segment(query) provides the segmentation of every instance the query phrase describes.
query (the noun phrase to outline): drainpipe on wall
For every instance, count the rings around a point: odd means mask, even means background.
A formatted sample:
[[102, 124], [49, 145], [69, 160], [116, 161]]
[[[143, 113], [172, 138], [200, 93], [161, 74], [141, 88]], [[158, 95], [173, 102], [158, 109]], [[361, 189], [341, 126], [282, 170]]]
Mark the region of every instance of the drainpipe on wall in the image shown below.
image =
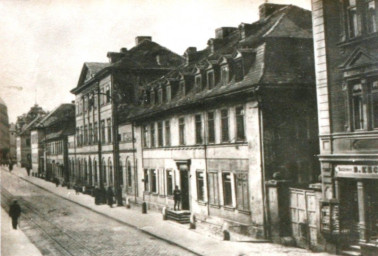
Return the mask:
[[264, 128], [263, 115], [262, 106], [263, 108], [262, 100], [262, 96], [263, 95], [259, 94], [259, 87], [258, 87], [255, 92], [256, 97], [258, 102], [259, 127], [260, 148], [261, 174], [261, 187], [262, 191], [263, 207], [263, 220], [264, 232], [264, 236], [266, 239], [270, 237], [268, 218], [268, 214], [269, 214], [267, 206], [268, 205], [267, 201], [265, 181], [265, 163], [264, 158], [265, 160], [264, 153]]

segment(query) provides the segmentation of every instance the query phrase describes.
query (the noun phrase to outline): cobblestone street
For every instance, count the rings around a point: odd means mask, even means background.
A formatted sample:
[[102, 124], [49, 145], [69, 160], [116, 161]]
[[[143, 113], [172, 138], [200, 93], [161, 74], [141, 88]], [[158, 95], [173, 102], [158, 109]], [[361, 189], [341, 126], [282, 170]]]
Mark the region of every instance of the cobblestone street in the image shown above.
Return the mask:
[[43, 255], [193, 255], [182, 249], [150, 236], [132, 228], [95, 213], [80, 206], [62, 199], [52, 194], [42, 190], [8, 173], [2, 172], [2, 188], [1, 192], [2, 196], [2, 207], [7, 209], [7, 205], [11, 199], [17, 198], [22, 208], [22, 215], [20, 223], [21, 229], [39, 249]]

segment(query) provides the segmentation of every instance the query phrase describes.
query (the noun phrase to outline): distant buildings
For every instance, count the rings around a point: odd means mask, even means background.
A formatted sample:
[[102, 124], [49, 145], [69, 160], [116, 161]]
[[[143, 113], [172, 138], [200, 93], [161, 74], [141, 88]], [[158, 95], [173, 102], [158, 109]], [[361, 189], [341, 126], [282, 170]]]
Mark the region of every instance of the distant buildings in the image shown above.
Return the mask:
[[8, 112], [7, 107], [4, 101], [0, 98], [0, 162], [3, 163], [7, 163], [8, 161], [10, 149], [9, 125]]

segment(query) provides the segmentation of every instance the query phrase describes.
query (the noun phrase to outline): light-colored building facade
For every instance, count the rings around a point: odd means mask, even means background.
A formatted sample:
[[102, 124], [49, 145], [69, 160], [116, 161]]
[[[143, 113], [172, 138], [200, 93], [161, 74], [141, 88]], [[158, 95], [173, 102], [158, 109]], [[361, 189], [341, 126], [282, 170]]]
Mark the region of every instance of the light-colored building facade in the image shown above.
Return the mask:
[[200, 52], [191, 46], [185, 53], [186, 63], [162, 78], [149, 84], [143, 92], [143, 108], [130, 116], [134, 126], [138, 169], [138, 202], [146, 202], [149, 208], [160, 209], [164, 207], [173, 208], [173, 191], [176, 185], [181, 189], [181, 208], [195, 215], [197, 219], [209, 223], [219, 234], [226, 225], [229, 230], [252, 236], [268, 238], [271, 230], [276, 228], [270, 221], [269, 204], [277, 203], [275, 199], [268, 197], [265, 182], [274, 178], [290, 180], [292, 186], [302, 186], [315, 181], [318, 175], [316, 159], [317, 149], [317, 126], [311, 25], [311, 13], [295, 6], [265, 4], [260, 7], [260, 20], [253, 24], [241, 24], [238, 28], [224, 27], [216, 30], [216, 37], [208, 41], [208, 47]]

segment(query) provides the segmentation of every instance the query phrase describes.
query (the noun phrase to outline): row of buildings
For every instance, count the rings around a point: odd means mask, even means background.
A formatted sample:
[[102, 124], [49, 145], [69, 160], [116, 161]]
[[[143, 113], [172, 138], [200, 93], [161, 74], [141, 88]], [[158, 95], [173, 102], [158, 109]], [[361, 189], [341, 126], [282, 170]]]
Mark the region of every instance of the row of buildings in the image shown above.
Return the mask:
[[16, 135], [15, 124], [13, 123], [9, 123], [8, 110], [7, 106], [3, 100], [4, 99], [0, 98], [0, 164], [9, 164], [10, 160], [15, 162], [16, 156]]
[[[226, 229], [230, 232], [282, 242], [290, 237], [301, 247], [339, 252], [357, 248], [365, 253], [375, 247], [378, 238], [377, 157], [377, 80], [377, 52], [373, 45], [377, 42], [375, 1], [333, 1], [313, 0], [313, 13], [295, 6], [266, 3], [260, 6], [260, 19], [252, 24], [243, 23], [236, 27], [223, 27], [216, 29], [214, 38], [210, 38], [205, 49], [199, 50], [191, 46], [181, 56], [154, 42], [147, 36], [136, 37], [135, 46], [130, 49], [123, 48], [118, 52], [108, 52], [109, 63], [84, 63], [77, 86], [70, 91], [76, 96], [73, 104], [63, 104], [48, 114], [40, 112], [20, 134], [18, 148], [20, 165], [23, 160], [23, 134], [29, 136], [29, 153], [33, 174], [90, 192], [96, 187], [114, 189], [119, 204], [146, 204], [149, 209], [166, 209], [179, 217], [193, 215], [202, 226], [217, 234]], [[173, 212], [173, 191], [176, 184], [181, 190], [182, 211]]]

